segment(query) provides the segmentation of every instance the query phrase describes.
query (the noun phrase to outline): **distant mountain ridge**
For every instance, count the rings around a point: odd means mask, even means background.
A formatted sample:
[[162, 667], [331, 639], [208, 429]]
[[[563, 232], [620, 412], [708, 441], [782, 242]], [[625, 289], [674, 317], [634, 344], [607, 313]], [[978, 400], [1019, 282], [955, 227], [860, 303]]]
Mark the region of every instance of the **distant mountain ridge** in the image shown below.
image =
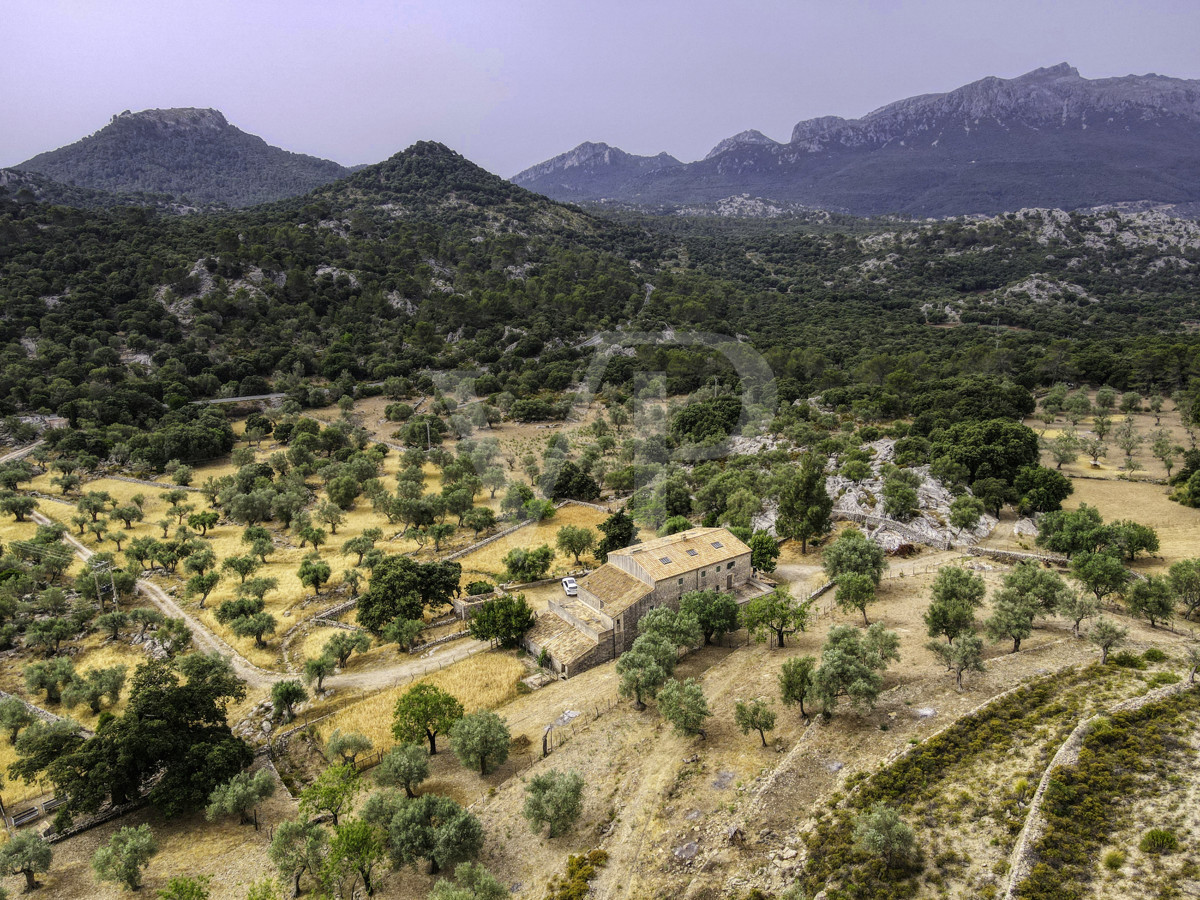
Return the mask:
[[756, 130], [750, 129], [723, 140], [716, 145], [703, 159], [709, 159], [741, 145], [755, 145], [780, 146], [777, 142]]
[[1200, 82], [1155, 75], [1087, 79], [1065, 62], [1011, 79], [988, 77], [946, 93], [917, 96], [894, 102], [853, 121], [830, 115], [797, 123], [786, 145], [750, 129], [721, 142], [702, 160], [686, 164], [630, 167], [625, 159], [646, 160], [600, 144], [609, 151], [606, 159], [591, 153], [589, 166], [566, 164], [582, 147], [517, 174], [513, 182], [561, 200], [616, 200], [650, 207], [708, 203], [743, 194], [867, 215], [893, 212], [933, 216], [999, 212], [1026, 207], [1074, 208], [1125, 202], [1189, 203], [1200, 200]]
[[[572, 150], [523, 171], [511, 180], [516, 184], [559, 200], [592, 199], [594, 195], [621, 189], [628, 181], [669, 168], [683, 165], [680, 161], [664, 152], [654, 156], [633, 155], [604, 143], [584, 142]], [[572, 196], [577, 189], [582, 196]]]
[[125, 112], [113, 117], [107, 126], [73, 144], [38, 155], [12, 168], [39, 173], [67, 185], [109, 192], [167, 194], [201, 204], [220, 203], [239, 208], [299, 195], [349, 174], [352, 170], [335, 162], [279, 149], [229, 123], [221, 112], [213, 109], [178, 108]]

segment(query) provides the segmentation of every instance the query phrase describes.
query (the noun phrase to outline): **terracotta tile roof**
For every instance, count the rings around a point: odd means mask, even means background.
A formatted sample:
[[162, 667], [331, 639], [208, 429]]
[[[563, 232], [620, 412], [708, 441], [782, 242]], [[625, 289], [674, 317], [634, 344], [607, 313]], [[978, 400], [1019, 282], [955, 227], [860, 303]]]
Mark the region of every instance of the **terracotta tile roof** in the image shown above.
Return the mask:
[[630, 606], [652, 593], [652, 586], [631, 575], [611, 564], [605, 564], [580, 581], [579, 587], [593, 594], [603, 603], [602, 612], [611, 618], [618, 615]]
[[597, 647], [598, 643], [579, 631], [571, 624], [553, 614], [547, 614], [539, 617], [536, 623], [526, 634], [526, 639], [541, 648], [547, 650], [554, 659], [569, 666], [580, 657]]
[[656, 581], [667, 579], [711, 565], [728, 561], [750, 552], [749, 548], [724, 528], [696, 528], [640, 544], [609, 555], [628, 557], [639, 564]]

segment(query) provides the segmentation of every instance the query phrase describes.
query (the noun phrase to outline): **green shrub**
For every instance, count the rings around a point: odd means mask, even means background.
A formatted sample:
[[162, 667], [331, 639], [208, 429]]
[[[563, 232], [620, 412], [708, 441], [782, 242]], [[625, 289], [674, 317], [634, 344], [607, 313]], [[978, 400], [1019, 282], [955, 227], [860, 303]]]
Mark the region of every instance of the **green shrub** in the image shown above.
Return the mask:
[[1108, 660], [1109, 664], [1124, 668], [1143, 670], [1148, 666], [1142, 657], [1129, 651], [1125, 650], [1111, 655]]
[[1169, 672], [1157, 672], [1148, 679], [1147, 684], [1152, 688], [1154, 688], [1177, 683], [1181, 680], [1179, 675]]
[[1145, 833], [1139, 845], [1139, 849], [1144, 853], [1162, 854], [1172, 852], [1178, 849], [1178, 840], [1174, 833], [1168, 829], [1154, 828]]
[[1158, 663], [1165, 662], [1169, 658], [1167, 654], [1160, 649], [1151, 647], [1142, 654], [1142, 658], [1148, 663]]
[[1124, 851], [1114, 849], [1105, 854], [1103, 861], [1104, 866], [1111, 871], [1117, 871], [1124, 865], [1126, 858]]

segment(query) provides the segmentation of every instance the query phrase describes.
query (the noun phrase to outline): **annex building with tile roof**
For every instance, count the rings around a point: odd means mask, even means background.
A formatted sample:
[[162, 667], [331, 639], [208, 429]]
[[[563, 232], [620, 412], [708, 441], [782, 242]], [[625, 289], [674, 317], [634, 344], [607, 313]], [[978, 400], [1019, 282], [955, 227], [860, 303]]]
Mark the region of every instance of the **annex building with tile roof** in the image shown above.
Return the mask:
[[766, 591], [766, 586], [754, 581], [750, 548], [724, 528], [696, 528], [609, 553], [608, 562], [578, 581], [578, 596], [553, 599], [549, 605], [550, 615], [543, 615], [525, 637], [525, 647], [537, 657], [546, 650], [552, 670], [565, 678], [620, 655], [631, 646], [637, 635], [637, 623], [650, 609], [662, 606], [678, 609], [680, 598], [690, 591], [714, 589], [733, 594], [740, 604]]

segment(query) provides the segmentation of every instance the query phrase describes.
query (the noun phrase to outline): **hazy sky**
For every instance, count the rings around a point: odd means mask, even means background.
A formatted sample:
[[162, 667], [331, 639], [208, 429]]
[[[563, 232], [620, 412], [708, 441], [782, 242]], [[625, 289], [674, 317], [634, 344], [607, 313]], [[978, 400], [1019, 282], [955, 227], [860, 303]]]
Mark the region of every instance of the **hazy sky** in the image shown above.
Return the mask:
[[750, 127], [784, 141], [797, 121], [826, 113], [854, 117], [907, 95], [948, 90], [987, 75], [1012, 76], [1067, 60], [1087, 78], [1148, 72], [1200, 78], [1200, 3], [1195, 0], [931, 0], [927, 2], [834, 0], [285, 0], [3, 0], [4, 46], [0, 58], [0, 165], [11, 165], [94, 132], [121, 110], [184, 106], [217, 107], [234, 124], [279, 146], [348, 163], [376, 162], [422, 139], [439, 140], [505, 177], [587, 140], [603, 141], [641, 155], [666, 151], [686, 161], [701, 157], [719, 140]]

